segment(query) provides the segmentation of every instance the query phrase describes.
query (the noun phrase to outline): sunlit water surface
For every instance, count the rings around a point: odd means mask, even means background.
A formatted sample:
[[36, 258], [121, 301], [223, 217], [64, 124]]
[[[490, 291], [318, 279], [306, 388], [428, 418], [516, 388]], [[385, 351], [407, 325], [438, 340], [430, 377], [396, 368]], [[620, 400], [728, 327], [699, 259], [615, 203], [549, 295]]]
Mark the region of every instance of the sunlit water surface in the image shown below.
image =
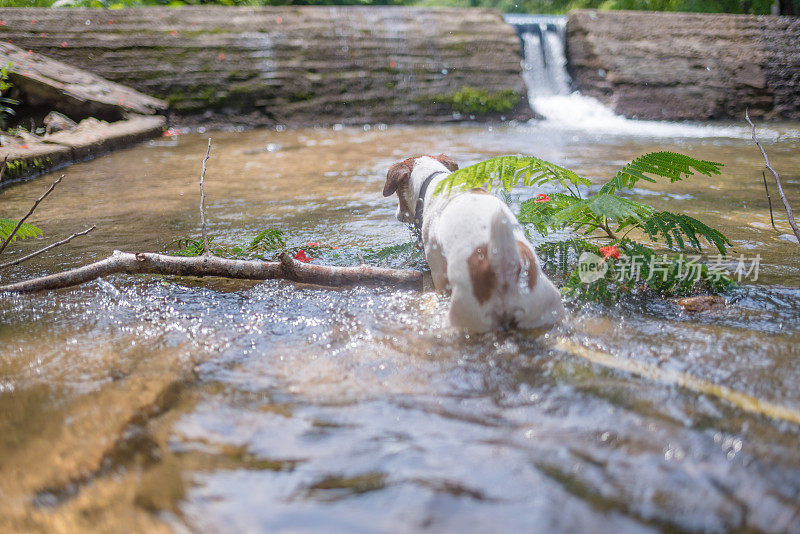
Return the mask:
[[[526, 332], [473, 337], [446, 327], [447, 300], [394, 288], [329, 290], [276, 281], [262, 283], [117, 276], [59, 292], [0, 298], [0, 495], [14, 527], [39, 519], [73, 525], [72, 511], [116, 509], [106, 525], [144, 515], [178, 530], [292, 532], [492, 532], [726, 530], [800, 531], [800, 433], [796, 425], [746, 413], [715, 398], [602, 367], [551, 348], [554, 336], [699, 377], [800, 411], [800, 264], [773, 191], [780, 233], [772, 230], [761, 175], [762, 159], [741, 125], [723, 125], [686, 138], [675, 124], [666, 136], [628, 130], [614, 136], [601, 128], [573, 130], [552, 122], [516, 126], [390, 127], [216, 133], [205, 185], [209, 231], [217, 243], [235, 244], [269, 226], [285, 229], [291, 245], [315, 242], [341, 247], [336, 263], [356, 262], [355, 249], [408, 242], [410, 231], [394, 219], [394, 203], [380, 194], [388, 165], [413, 154], [445, 152], [463, 165], [504, 152], [534, 154], [598, 180], [612, 175], [623, 163], [647, 151], [670, 149], [725, 163], [723, 176], [637, 189], [637, 197], [658, 207], [684, 211], [726, 231], [740, 254], [761, 256], [759, 281], [746, 283], [733, 295], [735, 304], [718, 313], [691, 316], [665, 300], [630, 301], [616, 306], [573, 306], [568, 324], [543, 337]], [[31, 219], [53, 240], [95, 223], [95, 233], [1, 275], [4, 282], [61, 270], [105, 257], [113, 250], [158, 251], [174, 238], [200, 235], [198, 177], [208, 135], [194, 134], [162, 139], [66, 169], [64, 182]], [[788, 196], [800, 199], [797, 123], [762, 131], [774, 166], [782, 171]], [[22, 215], [54, 176], [48, 176], [0, 191], [2, 216]], [[42, 244], [27, 242], [14, 245], [8, 260]]]

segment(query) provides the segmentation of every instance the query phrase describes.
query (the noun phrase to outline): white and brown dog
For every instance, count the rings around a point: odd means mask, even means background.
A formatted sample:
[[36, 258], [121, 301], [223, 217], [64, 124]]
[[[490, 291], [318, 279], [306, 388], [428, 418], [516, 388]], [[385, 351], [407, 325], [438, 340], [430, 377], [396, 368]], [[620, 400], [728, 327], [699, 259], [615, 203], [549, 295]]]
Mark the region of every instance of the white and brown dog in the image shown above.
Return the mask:
[[392, 165], [387, 174], [383, 195], [389, 196], [396, 192], [399, 199], [397, 217], [400, 221], [414, 224], [420, 232], [427, 262], [437, 291], [453, 293], [449, 315], [451, 325], [478, 332], [512, 328], [536, 328], [552, 326], [565, 315], [559, 291], [541, 271], [535, 252], [513, 214], [503, 201], [482, 189], [433, 196], [436, 185], [459, 167], [446, 155], [413, 157]]

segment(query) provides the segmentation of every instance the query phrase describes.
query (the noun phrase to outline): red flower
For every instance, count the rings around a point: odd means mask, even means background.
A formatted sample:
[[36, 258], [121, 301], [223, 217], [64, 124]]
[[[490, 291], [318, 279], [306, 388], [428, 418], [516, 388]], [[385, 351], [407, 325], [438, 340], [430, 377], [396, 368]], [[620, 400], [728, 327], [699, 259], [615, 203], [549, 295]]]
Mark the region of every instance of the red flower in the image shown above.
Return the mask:
[[302, 262], [310, 262], [313, 258], [306, 255], [305, 251], [301, 249], [295, 254], [294, 259], [299, 261]]
[[226, 55], [224, 53], [220, 53], [218, 56], [218, 60], [223, 61], [226, 59]]
[[549, 196], [546, 194], [539, 194], [534, 201], [534, 203], [547, 202], [551, 200]]
[[601, 247], [600, 246], [599, 251], [604, 257], [606, 259], [610, 257], [616, 259], [620, 259], [620, 253], [616, 245], [609, 246]]
[[67, 47], [67, 43], [66, 41], [62, 41], [61, 46], [62, 47]]
[[306, 244], [307, 247], [321, 247], [322, 245], [321, 243], [315, 242], [311, 242]]

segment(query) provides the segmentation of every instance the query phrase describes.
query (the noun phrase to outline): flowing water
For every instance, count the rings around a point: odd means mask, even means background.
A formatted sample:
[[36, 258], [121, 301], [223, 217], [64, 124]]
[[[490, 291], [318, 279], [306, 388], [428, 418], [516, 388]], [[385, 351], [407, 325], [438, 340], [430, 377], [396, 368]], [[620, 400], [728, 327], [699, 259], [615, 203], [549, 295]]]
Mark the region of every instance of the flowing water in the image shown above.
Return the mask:
[[[0, 530], [55, 529], [304, 532], [490, 532], [725, 530], [800, 531], [800, 428], [795, 424], [745, 412], [716, 397], [594, 364], [553, 346], [556, 336], [630, 360], [685, 373], [800, 411], [800, 264], [774, 191], [773, 196], [780, 232], [772, 231], [761, 177], [762, 159], [741, 125], [704, 126], [706, 135], [671, 137], [683, 125], [664, 125], [667, 133], [658, 137], [571, 129], [547, 121], [509, 126], [386, 127], [216, 133], [205, 185], [209, 231], [217, 243], [238, 243], [267, 226], [285, 229], [291, 245], [315, 242], [341, 247], [329, 262], [356, 263], [356, 247], [377, 248], [410, 240], [409, 230], [394, 219], [394, 201], [380, 196], [387, 166], [411, 154], [447, 152], [463, 165], [501, 153], [533, 153], [598, 180], [613, 174], [623, 162], [650, 150], [669, 149], [725, 163], [723, 175], [637, 189], [634, 198], [697, 216], [728, 233], [740, 254], [761, 257], [758, 281], [745, 281], [724, 310], [694, 316], [661, 299], [634, 300], [615, 306], [572, 306], [567, 324], [545, 335], [522, 332], [474, 337], [446, 327], [447, 299], [394, 288], [329, 290], [279, 281], [261, 283], [120, 275], [52, 293], [0, 297]], [[105, 257], [114, 249], [157, 252], [175, 237], [200, 235], [198, 177], [208, 135], [193, 134], [161, 139], [65, 169], [65, 180], [31, 219], [53, 240], [95, 223], [95, 233], [1, 274], [3, 282], [54, 272]], [[760, 132], [790, 198], [800, 199], [798, 124], [774, 125]], [[54, 177], [47, 176], [0, 191], [3, 216], [21, 216]], [[42, 245], [34, 241], [14, 244], [7, 260]]]

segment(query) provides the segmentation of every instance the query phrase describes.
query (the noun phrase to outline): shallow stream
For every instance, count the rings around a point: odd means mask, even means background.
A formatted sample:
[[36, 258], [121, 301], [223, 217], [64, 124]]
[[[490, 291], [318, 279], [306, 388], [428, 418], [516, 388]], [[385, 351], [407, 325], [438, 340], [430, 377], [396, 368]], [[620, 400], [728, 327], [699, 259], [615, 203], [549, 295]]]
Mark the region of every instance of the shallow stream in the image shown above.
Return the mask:
[[[76, 528], [232, 532], [517, 532], [800, 530], [800, 427], [743, 411], [715, 397], [603, 367], [552, 347], [555, 337], [703, 379], [800, 411], [800, 257], [773, 193], [780, 233], [772, 230], [761, 176], [762, 158], [742, 125], [684, 126], [610, 134], [602, 122], [578, 131], [553, 122], [506, 126], [376, 127], [196, 134], [167, 137], [63, 170], [65, 180], [31, 219], [51, 241], [97, 223], [94, 233], [2, 274], [3, 282], [59, 271], [105, 257], [113, 250], [160, 251], [172, 238], [200, 235], [198, 174], [209, 134], [215, 142], [205, 181], [209, 231], [218, 243], [237, 244], [267, 226], [285, 229], [292, 245], [314, 242], [340, 247], [342, 264], [357, 247], [378, 248], [410, 240], [409, 230], [394, 219], [394, 201], [380, 196], [388, 165], [416, 153], [447, 153], [462, 165], [509, 152], [534, 154], [601, 181], [637, 155], [666, 148], [726, 164], [722, 176], [637, 189], [637, 197], [658, 207], [682, 210], [722, 229], [749, 260], [760, 254], [759, 278], [734, 291], [734, 304], [716, 313], [689, 315], [667, 300], [637, 300], [614, 306], [573, 306], [568, 324], [542, 337], [528, 333], [470, 336], [446, 327], [447, 301], [432, 294], [386, 288], [329, 290], [277, 281], [263, 283], [118, 276], [51, 293], [0, 297], [0, 529]], [[762, 129], [760, 135], [791, 199], [800, 199], [800, 124], [783, 124]], [[47, 176], [0, 191], [0, 215], [19, 218], [55, 177]], [[43, 245], [33, 240], [14, 245], [6, 260]]]

